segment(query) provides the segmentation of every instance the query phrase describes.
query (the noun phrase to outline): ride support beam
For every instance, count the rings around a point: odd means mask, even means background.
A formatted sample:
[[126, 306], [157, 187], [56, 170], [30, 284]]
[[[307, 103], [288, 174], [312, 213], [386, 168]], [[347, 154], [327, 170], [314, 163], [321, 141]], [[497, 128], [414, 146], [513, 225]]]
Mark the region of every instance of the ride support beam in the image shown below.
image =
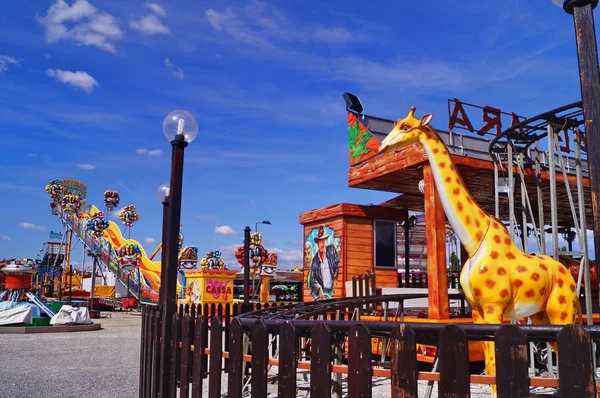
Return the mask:
[[448, 287], [448, 279], [446, 263], [445, 215], [443, 207], [435, 185], [433, 173], [430, 165], [426, 164], [423, 168], [424, 189], [427, 250], [428, 290], [429, 299], [428, 306], [428, 317], [431, 319], [449, 319]]

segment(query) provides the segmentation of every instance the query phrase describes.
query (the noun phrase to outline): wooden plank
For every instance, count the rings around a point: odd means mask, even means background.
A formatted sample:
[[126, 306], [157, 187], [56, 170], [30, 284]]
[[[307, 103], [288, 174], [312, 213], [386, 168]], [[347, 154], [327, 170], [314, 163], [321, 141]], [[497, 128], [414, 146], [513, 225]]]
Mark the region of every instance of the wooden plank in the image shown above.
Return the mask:
[[[203, 347], [208, 347], [209, 343], [208, 322], [210, 318], [209, 311], [210, 313], [210, 307], [208, 304], [204, 304], [203, 307], [203, 314], [206, 320], [206, 324], [205, 325], [206, 329], [206, 333], [203, 334]], [[203, 355], [202, 358], [203, 363], [202, 366], [203, 371], [202, 375], [203, 379], [208, 377], [208, 357], [205, 355]]]
[[423, 168], [425, 207], [425, 220], [427, 227], [426, 231], [427, 243], [427, 256], [429, 308], [428, 314], [429, 318], [438, 319], [449, 319], [448, 289], [448, 285], [446, 261], [445, 216], [441, 201], [436, 189], [432, 170], [431, 166], [427, 165]]
[[281, 398], [296, 398], [296, 366], [298, 347], [298, 341], [295, 328], [291, 322], [285, 321], [280, 330], [280, 340], [285, 343], [281, 345], [279, 357], [279, 375], [278, 396]]
[[206, 370], [204, 359], [205, 355], [203, 350], [207, 347], [205, 343], [208, 331], [208, 327], [205, 315], [199, 315], [196, 320], [194, 342], [194, 362], [192, 382], [192, 398], [202, 398], [203, 384], [204, 374]]
[[558, 348], [560, 356], [559, 365], [559, 379], [561, 396], [567, 397], [579, 398], [596, 397], [596, 387], [594, 377], [594, 369], [592, 365], [592, 354], [590, 338], [587, 332], [580, 325], [567, 325], [558, 333]]
[[171, 338], [172, 337], [170, 350], [171, 350], [170, 360], [169, 389], [169, 395], [173, 397], [176, 396], [179, 378], [178, 378], [181, 353], [179, 344], [181, 340], [181, 315], [177, 312], [173, 315], [172, 330]]
[[161, 379], [159, 374], [160, 370], [160, 343], [161, 345], [160, 337], [162, 321], [161, 315], [161, 311], [158, 309], [152, 309], [154, 316], [152, 327], [153, 328], [152, 339], [152, 363], [151, 374], [150, 381], [151, 379], [150, 394], [151, 397], [157, 397], [158, 395], [159, 384]]
[[372, 224], [347, 224], [347, 231], [349, 235], [360, 234], [355, 236], [367, 237], [367, 234], [371, 233], [373, 229]]
[[416, 335], [409, 325], [405, 324], [401, 324], [392, 330], [392, 339], [390, 343], [391, 359], [391, 398], [418, 398], [418, 372], [416, 352]]
[[347, 251], [346, 255], [348, 260], [359, 260], [363, 261], [372, 260], [373, 257], [372, 252], [351, 251], [350, 251]]
[[146, 379], [146, 367], [152, 365], [149, 362], [149, 356], [146, 348], [148, 347], [147, 340], [151, 340], [150, 327], [150, 314], [149, 310], [146, 306], [142, 306], [142, 319], [141, 334], [140, 361], [139, 388], [140, 397], [144, 398], [148, 396], [148, 393], [146, 391], [146, 385], [148, 385], [149, 380]]
[[311, 338], [312, 342], [311, 351], [310, 386], [310, 397], [329, 397], [331, 394], [331, 367], [332, 353], [330, 329], [325, 323], [320, 323], [311, 330]]
[[[230, 338], [229, 340], [230, 333], [231, 311], [232, 311], [231, 304], [227, 303], [225, 308], [224, 325], [224, 333], [225, 339], [224, 343], [225, 351], [229, 352], [229, 346]], [[230, 359], [226, 358], [224, 364], [224, 369], [225, 373], [228, 373], [228, 368], [229, 360]]]
[[209, 374], [210, 372], [208, 394], [209, 398], [220, 398], [221, 394], [221, 382], [222, 360], [222, 332], [220, 318], [214, 315], [211, 319], [210, 333], [211, 334], [210, 349], [210, 367]]
[[439, 336], [439, 345], [438, 349], [439, 353], [440, 367], [439, 396], [441, 397], [466, 398], [470, 397], [470, 378], [467, 335], [458, 325], [448, 325], [443, 328]]
[[[190, 327], [191, 319], [187, 314], [183, 317], [181, 329], [181, 350], [180, 373], [180, 398], [188, 398], [189, 394], [189, 375], [190, 371], [189, 367], [191, 354], [190, 344], [194, 336], [189, 333], [193, 331]], [[185, 313], [189, 314], [189, 310]]]
[[351, 246], [372, 246], [373, 242], [373, 240], [372, 236], [356, 235], [346, 236], [347, 243]]
[[242, 368], [243, 354], [243, 328], [239, 319], [234, 318], [230, 326], [229, 360], [228, 373], [228, 398], [242, 398], [243, 378]]
[[348, 394], [349, 398], [370, 398], [372, 395], [372, 374], [371, 351], [371, 338], [369, 330], [362, 324], [356, 324], [350, 329], [348, 347], [349, 345], [348, 370]]
[[251, 326], [252, 358], [251, 398], [262, 398], [267, 396], [267, 364], [269, 356], [268, 345], [268, 330], [263, 320], [259, 319]]
[[340, 203], [302, 213], [299, 218], [300, 224], [306, 225], [307, 224], [317, 222], [322, 222], [329, 219], [339, 217], [353, 218], [382, 219], [389, 219], [393, 220], [398, 219], [398, 210], [379, 206], [367, 205], [362, 205], [346, 203]]
[[527, 340], [525, 335], [517, 325], [503, 325], [496, 331], [495, 336], [496, 374], [498, 398], [524, 398], [530, 396], [529, 387], [528, 364], [528, 349]]

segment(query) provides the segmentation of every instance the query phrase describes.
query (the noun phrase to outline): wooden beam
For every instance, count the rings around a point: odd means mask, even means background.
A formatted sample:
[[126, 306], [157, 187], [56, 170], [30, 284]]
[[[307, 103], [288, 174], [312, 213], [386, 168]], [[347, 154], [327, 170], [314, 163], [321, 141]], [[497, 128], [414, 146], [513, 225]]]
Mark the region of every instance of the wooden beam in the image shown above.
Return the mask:
[[430, 165], [425, 165], [423, 170], [425, 205], [426, 236], [427, 240], [427, 257], [429, 306], [428, 317], [431, 319], [449, 319], [448, 289], [448, 279], [446, 263], [445, 215], [442, 204], [436, 189], [433, 174]]
[[348, 217], [353, 217], [371, 219], [382, 219], [396, 221], [400, 221], [404, 218], [402, 210], [385, 206], [367, 205], [362, 205], [346, 203], [340, 203], [334, 205], [301, 213], [299, 217], [300, 224], [305, 225], [316, 222], [322, 222], [326, 220], [343, 216]]

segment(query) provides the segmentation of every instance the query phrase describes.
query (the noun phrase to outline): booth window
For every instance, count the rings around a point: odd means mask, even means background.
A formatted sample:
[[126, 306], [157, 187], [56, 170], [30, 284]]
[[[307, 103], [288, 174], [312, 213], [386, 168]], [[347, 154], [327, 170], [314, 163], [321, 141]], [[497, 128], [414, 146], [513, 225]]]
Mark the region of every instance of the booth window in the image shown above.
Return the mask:
[[374, 261], [375, 267], [390, 268], [396, 268], [397, 257], [396, 250], [397, 239], [396, 234], [396, 222], [392, 221], [374, 220]]

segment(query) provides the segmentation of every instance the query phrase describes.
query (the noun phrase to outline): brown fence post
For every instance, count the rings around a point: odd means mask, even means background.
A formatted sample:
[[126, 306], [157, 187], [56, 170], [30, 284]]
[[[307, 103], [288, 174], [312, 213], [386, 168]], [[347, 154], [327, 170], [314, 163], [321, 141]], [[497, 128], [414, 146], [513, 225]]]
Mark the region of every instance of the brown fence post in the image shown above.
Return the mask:
[[170, 361], [170, 365], [169, 396], [176, 397], [179, 378], [178, 378], [181, 355], [181, 351], [179, 344], [181, 341], [181, 317], [179, 313], [175, 313], [173, 316], [172, 329], [172, 338], [170, 350], [171, 350]]
[[286, 320], [280, 329], [280, 340], [285, 343], [281, 345], [279, 359], [279, 377], [278, 396], [281, 398], [294, 398], [297, 396], [296, 391], [296, 369], [298, 346], [298, 338], [296, 338], [296, 331], [294, 325]]
[[243, 385], [243, 374], [242, 370], [243, 354], [243, 327], [239, 319], [234, 318], [230, 327], [229, 361], [228, 376], [228, 398], [241, 398]]
[[189, 326], [193, 321], [187, 313], [182, 320], [181, 335], [181, 350], [180, 373], [180, 398], [188, 398], [189, 390], [190, 360], [191, 354], [190, 356], [191, 350], [190, 343], [193, 339], [193, 329]]
[[558, 335], [558, 348], [560, 356], [559, 365], [559, 384], [561, 396], [567, 397], [579, 398], [596, 397], [596, 389], [594, 373], [594, 369], [592, 365], [592, 354], [590, 338], [588, 334], [581, 326], [575, 325], [569, 325], [562, 328]]
[[146, 308], [146, 306], [142, 306], [142, 314], [141, 335], [140, 358], [140, 364], [139, 387], [139, 396], [144, 398], [147, 397], [145, 387], [147, 383], [145, 371], [148, 363], [148, 353], [146, 349], [147, 345], [147, 340], [150, 336], [147, 335], [148, 326], [149, 322], [149, 313]]
[[251, 390], [251, 396], [254, 398], [261, 398], [267, 396], [267, 369], [269, 353], [268, 348], [268, 330], [263, 320], [259, 319], [251, 326], [252, 356], [252, 367]]
[[194, 340], [194, 359], [192, 383], [192, 398], [202, 398], [203, 382], [203, 375], [206, 371], [205, 363], [203, 359], [205, 358], [204, 349], [206, 348], [205, 341], [205, 336], [208, 332], [206, 318], [205, 316], [198, 313], [196, 320]]
[[528, 364], [528, 348], [526, 336], [522, 330], [516, 325], [503, 325], [496, 331], [495, 336], [496, 374], [496, 381], [498, 398], [524, 398], [530, 396], [529, 387]]
[[310, 393], [311, 397], [329, 397], [331, 394], [331, 356], [332, 358], [331, 345], [330, 330], [326, 323], [320, 323], [312, 329], [311, 334], [312, 345], [311, 350], [310, 385]]
[[390, 343], [391, 355], [391, 398], [418, 398], [418, 373], [416, 351], [416, 337], [414, 332], [407, 324], [401, 324], [393, 329]]
[[444, 327], [440, 333], [439, 338], [440, 379], [439, 384], [439, 397], [447, 397], [466, 398], [470, 397], [470, 374], [469, 359], [467, 335], [461, 328], [455, 325], [449, 325]]
[[211, 318], [210, 333], [211, 334], [210, 341], [210, 347], [209, 390], [208, 388], [209, 398], [219, 398], [221, 395], [221, 383], [222, 361], [222, 332], [220, 320], [218, 316], [214, 316]]
[[152, 343], [152, 366], [149, 370], [151, 383], [150, 390], [150, 395], [152, 398], [157, 397], [159, 393], [160, 373], [160, 347], [161, 343], [160, 339], [161, 331], [161, 324], [162, 320], [161, 315], [161, 308], [159, 307], [152, 310], [153, 318], [151, 327], [153, 328], [151, 345]]
[[354, 324], [350, 330], [349, 339], [348, 378], [348, 394], [349, 398], [370, 398], [372, 395], [372, 374], [371, 351], [371, 338], [369, 330], [362, 324]]
[[[231, 310], [231, 306], [228, 302], [225, 306], [224, 327], [224, 343], [225, 351], [229, 352], [230, 332]], [[229, 359], [225, 357], [224, 364], [224, 369], [225, 373], [228, 373], [229, 363]]]

